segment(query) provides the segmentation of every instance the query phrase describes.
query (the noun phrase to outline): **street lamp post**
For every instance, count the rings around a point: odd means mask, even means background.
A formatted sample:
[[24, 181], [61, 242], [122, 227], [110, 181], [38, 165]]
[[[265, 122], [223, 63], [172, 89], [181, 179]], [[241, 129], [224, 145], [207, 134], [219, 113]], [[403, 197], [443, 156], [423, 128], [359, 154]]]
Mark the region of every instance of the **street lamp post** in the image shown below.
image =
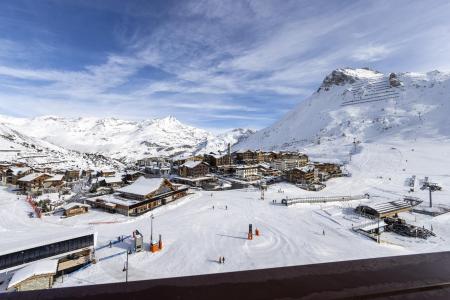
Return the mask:
[[128, 282], [128, 261], [129, 251], [127, 248], [126, 255], [126, 261], [123, 271], [127, 272], [126, 273], [126, 282]]
[[152, 245], [153, 241], [153, 221], [154, 217], [152, 213], [151, 216], [151, 232], [150, 241], [150, 245]]

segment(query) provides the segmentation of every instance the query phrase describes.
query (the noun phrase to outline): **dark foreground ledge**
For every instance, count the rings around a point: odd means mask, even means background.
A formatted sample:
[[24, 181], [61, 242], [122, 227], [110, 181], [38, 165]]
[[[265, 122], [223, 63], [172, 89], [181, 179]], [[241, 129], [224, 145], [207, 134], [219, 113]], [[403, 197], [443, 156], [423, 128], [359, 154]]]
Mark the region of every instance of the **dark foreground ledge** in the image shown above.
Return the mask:
[[347, 261], [256, 270], [174, 278], [94, 285], [35, 291], [5, 294], [0, 294], [0, 299], [28, 299], [32, 300], [43, 299], [122, 299], [203, 299], [207, 300], [216, 299], [296, 299], [300, 298], [315, 299], [332, 299], [359, 298], [382, 299], [391, 298], [400, 299], [450, 299], [450, 252], [433, 253]]

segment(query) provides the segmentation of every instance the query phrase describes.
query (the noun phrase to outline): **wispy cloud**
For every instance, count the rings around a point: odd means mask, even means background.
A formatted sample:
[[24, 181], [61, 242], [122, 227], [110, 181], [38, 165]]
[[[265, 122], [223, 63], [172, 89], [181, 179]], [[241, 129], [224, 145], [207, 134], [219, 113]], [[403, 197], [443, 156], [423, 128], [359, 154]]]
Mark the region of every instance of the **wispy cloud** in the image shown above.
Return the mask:
[[369, 62], [373, 62], [381, 60], [387, 57], [394, 50], [382, 45], [369, 45], [364, 47], [361, 47], [357, 48], [354, 52], [352, 56], [355, 60], [360, 61]]
[[[220, 1], [186, 1], [169, 4], [134, 1], [117, 1], [107, 6], [100, 2], [85, 1], [59, 4], [17, 1], [0, 6], [0, 103], [8, 113], [32, 115], [43, 114], [91, 115], [137, 118], [156, 117], [171, 114], [195, 125], [215, 128], [237, 126], [261, 127], [271, 123], [317, 88], [324, 76], [334, 68], [348, 66], [360, 67], [369, 66], [383, 71], [441, 69], [450, 69], [450, 63], [447, 58], [450, 45], [449, 18], [450, 4], [440, 1], [334, 1], [237, 1], [228, 2]], [[62, 17], [60, 23], [49, 25], [48, 15], [57, 10]], [[85, 25], [95, 29], [90, 32], [79, 26], [80, 19], [85, 20]], [[16, 28], [16, 35], [6, 34]], [[74, 13], [80, 17], [76, 19], [71, 17]]]

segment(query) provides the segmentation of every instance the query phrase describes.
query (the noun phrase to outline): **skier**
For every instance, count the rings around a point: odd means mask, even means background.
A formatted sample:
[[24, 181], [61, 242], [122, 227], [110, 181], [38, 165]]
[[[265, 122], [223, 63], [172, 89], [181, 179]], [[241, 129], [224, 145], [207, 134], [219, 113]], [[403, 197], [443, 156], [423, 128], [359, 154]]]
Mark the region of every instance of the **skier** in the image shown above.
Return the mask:
[[213, 211], [214, 209], [214, 204], [212, 207]]
[[223, 257], [219, 256], [219, 264], [223, 263], [222, 262], [222, 258]]
[[325, 231], [323, 229], [323, 234], [325, 237]]
[[225, 207], [227, 211], [227, 204]]
[[225, 258], [223, 256], [222, 258], [222, 262], [224, 265], [225, 261]]
[[110, 240], [109, 245], [110, 249], [112, 246], [112, 242]]

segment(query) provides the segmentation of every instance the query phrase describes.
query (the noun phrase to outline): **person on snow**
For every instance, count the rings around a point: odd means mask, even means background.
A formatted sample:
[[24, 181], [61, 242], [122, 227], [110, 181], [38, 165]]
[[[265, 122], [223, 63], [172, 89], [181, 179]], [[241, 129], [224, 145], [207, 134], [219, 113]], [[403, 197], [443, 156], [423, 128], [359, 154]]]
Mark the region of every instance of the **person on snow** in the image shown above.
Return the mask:
[[325, 237], [325, 231], [323, 229], [323, 234]]
[[225, 258], [223, 256], [222, 258], [222, 262], [224, 265], [225, 261]]

